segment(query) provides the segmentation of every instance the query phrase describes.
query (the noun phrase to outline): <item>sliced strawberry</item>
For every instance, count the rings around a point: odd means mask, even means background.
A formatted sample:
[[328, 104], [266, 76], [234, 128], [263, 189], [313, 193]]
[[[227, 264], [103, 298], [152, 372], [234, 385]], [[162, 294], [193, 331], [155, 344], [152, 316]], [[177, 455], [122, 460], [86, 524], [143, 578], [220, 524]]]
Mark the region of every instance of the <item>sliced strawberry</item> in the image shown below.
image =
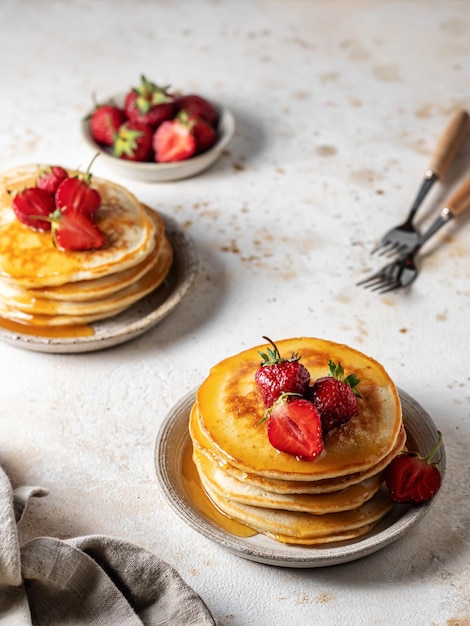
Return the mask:
[[341, 363], [336, 364], [330, 359], [328, 363], [331, 375], [317, 379], [309, 389], [307, 396], [316, 406], [321, 416], [324, 433], [349, 421], [357, 413], [357, 398], [361, 397], [359, 392], [356, 388], [360, 381], [357, 378], [355, 374], [351, 374], [347, 377], [344, 376], [344, 370]]
[[153, 137], [153, 146], [155, 153], [155, 160], [158, 162], [174, 162], [184, 160], [194, 155], [196, 151], [196, 141], [188, 125], [183, 123], [179, 119], [166, 121], [161, 124], [156, 131]]
[[56, 210], [52, 215], [52, 230], [54, 242], [59, 248], [69, 251], [81, 251], [93, 249], [98, 249], [102, 247], [105, 239], [104, 234], [88, 215], [79, 210], [73, 209], [65, 209], [64, 211]]
[[190, 115], [204, 120], [215, 128], [217, 125], [219, 116], [217, 111], [213, 105], [206, 99], [196, 94], [189, 94], [178, 97], [175, 101], [175, 104], [178, 111], [185, 111]]
[[430, 462], [442, 443], [442, 436], [439, 432], [439, 438], [437, 443], [429, 455], [423, 458], [416, 453], [410, 452], [403, 453], [394, 458], [386, 470], [385, 481], [390, 491], [390, 496], [392, 500], [398, 503], [422, 503], [428, 501], [437, 493], [441, 486], [442, 478], [440, 471], [437, 465]]
[[129, 121], [120, 127], [115, 137], [113, 145], [113, 155], [124, 160], [144, 162], [153, 159], [153, 129], [147, 124], [134, 121]]
[[91, 187], [92, 175], [90, 171], [91, 166], [97, 155], [95, 155], [85, 173], [77, 176], [67, 178], [59, 186], [55, 194], [55, 199], [56, 207], [62, 211], [66, 209], [76, 211], [80, 211], [88, 215], [94, 215], [101, 204], [101, 197], [98, 191]]
[[174, 101], [174, 96], [168, 92], [168, 87], [161, 87], [148, 80], [142, 75], [140, 85], [132, 89], [125, 97], [124, 108], [128, 120], [136, 122], [148, 124], [155, 129], [163, 122], [171, 119], [175, 116], [176, 112]]
[[262, 337], [270, 342], [273, 348], [267, 348], [267, 353], [259, 352], [262, 358], [262, 362], [255, 374], [255, 381], [265, 406], [270, 407], [280, 396], [283, 392], [300, 394], [302, 396], [306, 393], [309, 387], [310, 379], [310, 375], [307, 369], [301, 364], [299, 355], [294, 354], [289, 358], [282, 358], [275, 343], [267, 337]]
[[54, 199], [53, 195], [46, 191], [37, 187], [29, 187], [18, 193], [13, 197], [12, 206], [14, 212], [19, 221], [31, 228], [37, 230], [46, 231], [50, 230], [51, 226], [49, 221], [40, 219], [40, 217], [48, 217], [55, 209]]
[[309, 401], [299, 397], [290, 397], [290, 394], [283, 394], [267, 412], [268, 416], [267, 432], [269, 441], [275, 449], [305, 460], [314, 460], [323, 450], [324, 446], [320, 416], [315, 406]]
[[90, 133], [96, 142], [106, 145], [112, 145], [116, 134], [120, 126], [125, 122], [126, 118], [123, 109], [111, 104], [105, 105], [98, 105], [93, 112], [90, 121]]
[[39, 176], [37, 184], [37, 187], [46, 191], [52, 194], [54, 194], [61, 182], [67, 178], [68, 178], [68, 172], [63, 167], [57, 166], [47, 166], [45, 167], [41, 167], [39, 171]]

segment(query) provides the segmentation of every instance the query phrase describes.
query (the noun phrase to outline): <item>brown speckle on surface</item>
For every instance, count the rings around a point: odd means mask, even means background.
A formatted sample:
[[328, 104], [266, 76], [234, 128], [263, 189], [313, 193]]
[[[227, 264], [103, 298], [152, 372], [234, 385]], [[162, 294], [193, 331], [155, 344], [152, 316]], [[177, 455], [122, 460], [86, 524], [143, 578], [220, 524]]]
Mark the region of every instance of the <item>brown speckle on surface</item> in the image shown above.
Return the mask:
[[402, 79], [400, 78], [398, 66], [394, 65], [381, 65], [373, 67], [372, 71], [375, 78], [383, 82], [402, 82]]
[[329, 157], [334, 155], [338, 152], [337, 151], [335, 147], [330, 145], [323, 145], [317, 147], [316, 151], [319, 156], [325, 157]]
[[321, 604], [325, 604], [331, 602], [335, 597], [333, 593], [329, 592], [322, 592], [322, 593], [318, 595], [315, 599], [316, 602]]

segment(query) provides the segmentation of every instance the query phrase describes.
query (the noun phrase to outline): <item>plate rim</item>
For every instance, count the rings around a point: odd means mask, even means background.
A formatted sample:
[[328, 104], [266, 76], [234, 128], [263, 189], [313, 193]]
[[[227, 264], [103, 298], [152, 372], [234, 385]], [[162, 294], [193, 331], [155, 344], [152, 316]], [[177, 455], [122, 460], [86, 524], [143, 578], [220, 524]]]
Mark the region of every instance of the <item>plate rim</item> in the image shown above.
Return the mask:
[[[0, 340], [14, 346], [35, 351], [53, 353], [72, 353], [96, 351], [121, 344], [136, 338], [151, 329], [173, 311], [186, 295], [193, 283], [199, 270], [196, 249], [193, 241], [174, 218], [158, 211], [163, 220], [166, 234], [172, 245], [176, 260], [183, 268], [182, 276], [172, 287], [164, 301], [147, 313], [142, 312], [131, 324], [120, 326], [107, 334], [79, 337], [49, 337], [13, 331], [0, 327]], [[125, 316], [129, 311], [147, 301], [161, 288], [157, 286], [155, 290], [115, 317]], [[116, 318], [112, 317], [87, 324], [93, 328], [112, 328], [112, 322]], [[171, 267], [169, 275], [173, 272]]]
[[[338, 543], [307, 547], [282, 544], [260, 534], [247, 538], [232, 535], [209, 520], [192, 504], [189, 496], [182, 496], [183, 485], [182, 480], [175, 483], [169, 471], [170, 451], [174, 463], [181, 465], [182, 450], [191, 441], [187, 425], [190, 409], [195, 399], [196, 388], [187, 393], [170, 409], [159, 428], [154, 445], [154, 464], [158, 482], [167, 502], [180, 519], [201, 535], [231, 552], [243, 558], [265, 564], [291, 568], [313, 568], [329, 566], [348, 562], [365, 557], [383, 548], [397, 540], [419, 523], [427, 514], [439, 496], [439, 492], [429, 502], [419, 505], [396, 505], [388, 515], [369, 533], [356, 539]], [[402, 389], [397, 387], [403, 410], [403, 421], [412, 438], [416, 438], [418, 431], [426, 430], [429, 435], [436, 436], [438, 430], [431, 417], [419, 403]], [[444, 480], [446, 464], [445, 447], [442, 443], [438, 465]], [[178, 441], [172, 440], [175, 430], [180, 438]], [[417, 453], [426, 453], [418, 447]]]

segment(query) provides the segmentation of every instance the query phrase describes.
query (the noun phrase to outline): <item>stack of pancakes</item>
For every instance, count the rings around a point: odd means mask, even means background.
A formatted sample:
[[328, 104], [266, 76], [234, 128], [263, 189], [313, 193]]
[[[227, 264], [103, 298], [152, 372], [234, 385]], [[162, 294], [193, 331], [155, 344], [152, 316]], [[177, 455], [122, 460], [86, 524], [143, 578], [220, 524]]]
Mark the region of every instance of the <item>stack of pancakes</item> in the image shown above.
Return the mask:
[[281, 355], [289, 358], [293, 352], [301, 355], [301, 362], [310, 372], [312, 381], [328, 374], [328, 360], [340, 361], [347, 373], [355, 372], [360, 381], [359, 389], [363, 400], [358, 401], [358, 413], [347, 423], [325, 434], [325, 449], [320, 457], [312, 461], [305, 461], [274, 449], [269, 442], [263, 417], [265, 409], [255, 385], [255, 373], [261, 361], [259, 351], [265, 352], [269, 346], [259, 346], [224, 360], [212, 368], [209, 375], [199, 388], [191, 413], [189, 429], [193, 445], [193, 457], [202, 485], [213, 504], [224, 514], [256, 531], [284, 543], [311, 545], [351, 539], [367, 533], [393, 506], [383, 482], [383, 471], [405, 445], [406, 435], [403, 427], [400, 400], [395, 386], [383, 367], [373, 359], [347, 346], [313, 338], [298, 338], [275, 342]]
[[[0, 316], [10, 321], [39, 328], [81, 325], [111, 317], [123, 311], [159, 286], [168, 274], [173, 258], [173, 250], [166, 236], [163, 221], [156, 212], [141, 204], [133, 194], [113, 182], [93, 177], [92, 186], [100, 192], [102, 203], [96, 215], [96, 223], [106, 236], [104, 246], [98, 250], [80, 251], [65, 251], [55, 247], [50, 232], [36, 231], [21, 223], [16, 217], [12, 208], [13, 194], [36, 184], [38, 177], [38, 165], [30, 165], [0, 173]], [[71, 177], [80, 172], [69, 171]]]

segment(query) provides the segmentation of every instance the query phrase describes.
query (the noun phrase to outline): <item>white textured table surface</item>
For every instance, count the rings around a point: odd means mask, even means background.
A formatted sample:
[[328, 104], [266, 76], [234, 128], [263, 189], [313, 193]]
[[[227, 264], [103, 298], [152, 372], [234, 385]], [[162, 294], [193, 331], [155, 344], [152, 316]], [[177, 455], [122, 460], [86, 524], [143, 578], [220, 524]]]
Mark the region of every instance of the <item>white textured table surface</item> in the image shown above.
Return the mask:
[[[16, 484], [41, 484], [51, 495], [32, 503], [22, 527], [22, 537], [107, 533], [143, 545], [174, 565], [224, 626], [266, 626], [274, 624], [466, 626], [470, 624], [469, 532], [470, 350], [468, 319], [470, 300], [470, 217], [450, 224], [423, 256], [422, 273], [410, 292], [378, 297], [354, 285], [379, 263], [368, 254], [377, 236], [406, 216], [436, 141], [454, 108], [470, 106], [470, 4], [464, 0], [366, 1], [180, 1], [2, 0], [0, 7], [0, 53], [2, 60], [0, 169], [24, 163], [45, 162], [84, 167], [91, 157], [80, 136], [79, 124], [95, 93], [98, 100], [136, 83], [142, 72], [154, 81], [209, 95], [230, 107], [237, 118], [237, 132], [228, 152], [205, 174], [183, 182], [153, 185], [121, 179], [142, 201], [176, 218], [196, 243], [202, 271], [188, 297], [170, 317], [139, 339], [106, 351], [80, 355], [40, 354], [0, 344], [1, 402], [0, 460]], [[217, 360], [260, 342], [262, 334], [275, 338], [308, 335], [344, 342], [380, 360], [396, 382], [427, 410], [443, 433], [448, 457], [448, 475], [437, 503], [422, 523], [399, 541], [364, 560], [323, 569], [289, 570], [250, 562], [230, 554], [187, 527], [167, 505], [156, 481], [153, 463], [154, 439], [167, 412], [186, 392], [199, 384]], [[470, 168], [470, 142], [468, 138], [451, 174], [431, 192], [421, 215], [427, 223], [450, 191]], [[97, 160], [95, 175], [110, 175]]]

